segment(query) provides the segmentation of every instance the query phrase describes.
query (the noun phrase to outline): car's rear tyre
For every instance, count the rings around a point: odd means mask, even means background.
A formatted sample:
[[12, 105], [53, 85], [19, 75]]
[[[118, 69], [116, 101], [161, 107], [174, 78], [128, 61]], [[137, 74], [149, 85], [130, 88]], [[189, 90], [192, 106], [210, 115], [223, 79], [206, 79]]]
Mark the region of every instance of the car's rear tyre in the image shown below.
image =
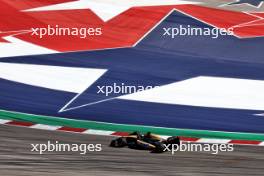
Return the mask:
[[155, 145], [155, 149], [154, 149], [150, 152], [155, 153], [161, 153], [165, 152], [165, 148], [166, 148], [164, 144], [160, 142], [155, 142], [154, 145]]

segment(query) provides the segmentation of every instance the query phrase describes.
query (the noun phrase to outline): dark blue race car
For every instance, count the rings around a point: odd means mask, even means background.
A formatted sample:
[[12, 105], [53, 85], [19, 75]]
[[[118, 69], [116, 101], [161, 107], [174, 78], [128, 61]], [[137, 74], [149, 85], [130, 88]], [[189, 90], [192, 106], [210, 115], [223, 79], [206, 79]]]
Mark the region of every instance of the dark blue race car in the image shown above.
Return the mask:
[[148, 150], [154, 153], [161, 153], [166, 151], [166, 146], [172, 146], [172, 144], [176, 145], [180, 145], [180, 138], [178, 137], [170, 137], [166, 139], [163, 138], [157, 135], [153, 134], [149, 132], [143, 135], [138, 132], [134, 132], [132, 133], [131, 133], [127, 136], [119, 137], [111, 141], [110, 146], [113, 147], [119, 148], [126, 147], [127, 145], [128, 148], [140, 150]]

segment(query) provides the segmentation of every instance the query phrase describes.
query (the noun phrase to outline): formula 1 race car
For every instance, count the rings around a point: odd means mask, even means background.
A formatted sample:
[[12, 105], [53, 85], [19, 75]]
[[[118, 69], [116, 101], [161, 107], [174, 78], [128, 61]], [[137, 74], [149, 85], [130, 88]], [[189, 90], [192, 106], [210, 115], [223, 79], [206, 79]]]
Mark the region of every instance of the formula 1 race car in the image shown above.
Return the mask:
[[115, 139], [111, 141], [110, 146], [118, 148], [125, 147], [127, 146], [128, 148], [140, 150], [148, 150], [154, 153], [160, 153], [165, 152], [166, 145], [170, 147], [172, 144], [179, 145], [180, 145], [180, 138], [178, 137], [170, 137], [166, 139], [160, 137], [160, 136], [153, 134], [149, 132], [143, 135], [138, 132], [134, 132], [126, 136], [120, 137]]

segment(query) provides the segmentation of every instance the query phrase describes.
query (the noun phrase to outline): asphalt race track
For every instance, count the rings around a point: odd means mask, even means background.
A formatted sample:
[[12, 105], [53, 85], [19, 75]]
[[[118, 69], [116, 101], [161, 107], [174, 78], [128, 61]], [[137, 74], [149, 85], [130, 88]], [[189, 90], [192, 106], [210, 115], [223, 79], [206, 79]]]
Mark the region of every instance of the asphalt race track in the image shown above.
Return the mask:
[[[118, 176], [129, 175], [145, 176], [150, 175], [170, 175], [189, 176], [193, 175], [197, 176], [204, 175], [212, 176], [223, 175], [243, 175], [248, 176], [263, 175], [264, 170], [263, 166], [264, 160], [264, 147], [240, 146], [235, 146], [235, 151], [230, 153], [221, 153], [218, 155], [214, 155], [206, 153], [180, 152], [176, 155], [172, 155], [168, 153], [158, 154], [152, 154], [145, 151], [141, 151], [131, 150], [126, 148], [122, 149], [109, 148], [108, 144], [112, 137], [88, 135], [84, 135], [60, 132], [55, 132], [18, 127], [0, 125], [0, 175], [7, 176], [73, 176], [82, 176], [95, 175], [102, 176], [114, 175]], [[76, 153], [50, 153], [42, 155], [31, 152], [31, 143], [45, 143], [49, 140], [54, 141], [58, 140], [61, 143], [98, 143], [102, 144], [102, 152], [97, 153], [93, 152], [83, 155]]]

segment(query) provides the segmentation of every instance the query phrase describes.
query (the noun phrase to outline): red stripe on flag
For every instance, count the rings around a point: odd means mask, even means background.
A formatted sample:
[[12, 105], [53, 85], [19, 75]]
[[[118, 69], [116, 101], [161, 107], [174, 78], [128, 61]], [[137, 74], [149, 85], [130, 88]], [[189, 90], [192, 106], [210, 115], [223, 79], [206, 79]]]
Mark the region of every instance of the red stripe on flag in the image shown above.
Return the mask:
[[28, 127], [34, 125], [33, 123], [29, 122], [16, 121], [12, 121], [7, 123], [5, 123], [9, 125], [22, 126]]
[[80, 128], [66, 127], [62, 127], [57, 130], [59, 131], [64, 131], [75, 132], [79, 132], [80, 133], [85, 131], [88, 129]]

